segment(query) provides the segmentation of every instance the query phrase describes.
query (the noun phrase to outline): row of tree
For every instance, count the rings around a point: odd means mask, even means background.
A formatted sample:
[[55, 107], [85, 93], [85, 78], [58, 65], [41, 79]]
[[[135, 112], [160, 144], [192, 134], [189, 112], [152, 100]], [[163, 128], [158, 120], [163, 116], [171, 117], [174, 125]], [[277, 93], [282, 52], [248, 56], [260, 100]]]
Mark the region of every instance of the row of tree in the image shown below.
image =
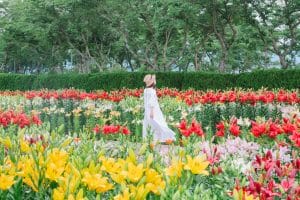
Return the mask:
[[299, 54], [300, 42], [300, 0], [124, 0], [3, 0], [0, 4], [0, 67], [2, 71], [39, 73], [47, 71], [65, 71], [68, 65], [74, 66], [77, 71], [84, 73], [122, 68], [133, 71], [140, 70], [154, 70], [158, 71], [179, 70], [211, 70], [223, 72], [244, 71], [254, 68], [272, 66], [274, 58], [278, 58], [278, 64], [284, 69], [296, 66], [296, 59]]

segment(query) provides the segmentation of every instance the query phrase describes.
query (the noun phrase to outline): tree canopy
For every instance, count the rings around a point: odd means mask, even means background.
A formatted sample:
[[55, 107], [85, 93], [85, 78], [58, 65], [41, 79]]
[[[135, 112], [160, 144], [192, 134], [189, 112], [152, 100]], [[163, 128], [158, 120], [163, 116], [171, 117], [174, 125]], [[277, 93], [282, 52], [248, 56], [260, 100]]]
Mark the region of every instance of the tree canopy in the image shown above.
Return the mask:
[[84, 73], [119, 70], [139, 71], [143, 70], [164, 71], [174, 70], [179, 71], [205, 71], [240, 72], [258, 68], [265, 68], [278, 65], [283, 69], [297, 67], [297, 56], [299, 59], [300, 37], [300, 0], [131, 0], [125, 1], [119, 0], [4, 0], [0, 4], [0, 71], [5, 72], [25, 73], [64, 72], [69, 70]]

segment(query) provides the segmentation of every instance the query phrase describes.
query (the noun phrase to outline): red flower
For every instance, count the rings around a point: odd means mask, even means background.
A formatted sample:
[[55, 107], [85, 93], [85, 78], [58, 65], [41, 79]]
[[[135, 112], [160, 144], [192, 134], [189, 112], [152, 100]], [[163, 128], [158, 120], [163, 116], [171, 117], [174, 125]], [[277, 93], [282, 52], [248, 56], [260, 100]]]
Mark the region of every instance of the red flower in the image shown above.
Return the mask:
[[197, 134], [199, 136], [204, 136], [204, 132], [202, 128], [200, 123], [197, 123], [194, 119], [191, 124], [191, 128], [190, 126], [189, 130], [192, 134], [193, 133]]
[[181, 130], [186, 130], [187, 129], [186, 120], [182, 120], [179, 125], [178, 128]]
[[216, 131], [216, 136], [220, 137], [224, 137], [225, 133], [225, 125], [223, 121], [219, 122], [216, 126], [217, 132]]
[[296, 131], [293, 131], [293, 134], [289, 137], [292, 142], [293, 142], [295, 146], [300, 147], [300, 132]]
[[283, 120], [284, 122], [282, 126], [283, 131], [288, 134], [292, 134], [296, 129], [296, 126], [295, 125], [291, 123], [289, 119], [284, 118]]
[[252, 125], [251, 132], [255, 137], [259, 137], [263, 134], [265, 133], [266, 129], [266, 125], [265, 123], [261, 124], [255, 123], [257, 122], [252, 121], [251, 123]]
[[102, 128], [98, 125], [96, 125], [94, 129], [93, 129], [95, 133], [99, 133], [101, 130], [104, 135], [113, 134], [121, 133], [125, 135], [129, 135], [131, 133], [129, 129], [127, 127], [118, 125], [104, 125]]
[[109, 125], [104, 125], [102, 128], [102, 133], [106, 135], [112, 133], [116, 132], [115, 131], [115, 128], [113, 126]]
[[225, 128], [224, 122], [222, 121], [220, 122], [216, 125], [216, 128], [219, 130], [224, 130]]
[[236, 136], [236, 137], [240, 135], [241, 131], [240, 132], [240, 127], [235, 123], [234, 123], [230, 125], [229, 131], [230, 131], [232, 135]]
[[260, 194], [261, 192], [262, 187], [261, 183], [254, 181], [252, 177], [250, 176], [248, 177], [249, 181], [249, 187], [247, 189], [251, 194], [256, 195]]
[[180, 131], [183, 136], [188, 137], [193, 133], [189, 130], [182, 130]]
[[193, 105], [193, 100], [189, 98], [187, 98], [186, 100], [185, 98], [185, 103], [190, 106]]
[[32, 122], [37, 125], [41, 125], [42, 123], [42, 122], [38, 116], [37, 115], [33, 115], [35, 116], [32, 116]]
[[294, 178], [290, 178], [288, 179], [284, 179], [281, 181], [281, 185], [285, 192], [286, 192], [293, 186], [294, 182]]
[[270, 122], [269, 127], [269, 129], [268, 136], [273, 139], [277, 137], [276, 136], [282, 133], [282, 129], [279, 124], [273, 123], [275, 122]]
[[298, 158], [299, 159], [294, 159], [293, 163], [293, 167], [298, 170], [300, 170], [300, 159]]
[[216, 136], [220, 137], [224, 137], [225, 133], [223, 130], [220, 130], [216, 132]]
[[98, 134], [100, 131], [100, 126], [97, 124], [94, 128], [94, 130], [93, 128], [94, 133]]
[[131, 133], [129, 129], [126, 127], [122, 127], [122, 134], [127, 135], [129, 135]]

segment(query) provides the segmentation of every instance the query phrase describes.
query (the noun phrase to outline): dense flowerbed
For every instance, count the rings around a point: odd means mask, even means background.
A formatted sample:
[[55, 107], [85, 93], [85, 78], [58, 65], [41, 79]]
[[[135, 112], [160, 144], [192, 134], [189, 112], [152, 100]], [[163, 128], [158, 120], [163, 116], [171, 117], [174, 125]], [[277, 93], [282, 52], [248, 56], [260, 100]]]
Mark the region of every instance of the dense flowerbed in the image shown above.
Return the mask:
[[141, 138], [143, 110], [142, 90], [97, 91], [90, 93], [74, 90], [51, 91], [47, 90], [22, 92], [18, 91], [0, 91], [0, 129], [1, 133], [0, 144], [0, 199], [150, 199], [296, 199], [300, 198], [299, 174], [300, 166], [299, 150], [300, 146], [300, 118], [299, 109], [300, 95], [299, 91], [278, 90], [270, 91], [264, 89], [256, 91], [238, 89], [230, 91], [181, 91], [165, 88], [157, 91], [161, 107], [171, 128], [176, 132], [176, 141], [169, 141], [164, 145], [151, 142], [151, 136], [145, 140]]

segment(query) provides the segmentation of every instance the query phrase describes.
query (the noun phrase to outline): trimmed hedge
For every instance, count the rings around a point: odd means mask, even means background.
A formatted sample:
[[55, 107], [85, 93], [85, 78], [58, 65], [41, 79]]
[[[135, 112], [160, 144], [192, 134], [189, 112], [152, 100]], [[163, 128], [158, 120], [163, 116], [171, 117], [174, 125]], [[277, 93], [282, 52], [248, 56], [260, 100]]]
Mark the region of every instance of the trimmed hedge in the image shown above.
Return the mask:
[[[223, 90], [237, 87], [259, 89], [265, 87], [270, 89], [277, 88], [293, 89], [300, 88], [300, 69], [292, 69], [288, 70], [261, 70], [248, 73], [234, 74], [221, 74], [217, 73], [195, 72], [182, 73], [176, 72], [156, 72], [158, 87], [166, 87], [182, 89], [187, 89], [192, 88], [200, 90], [215, 89]], [[103, 89], [109, 91], [124, 88], [139, 88], [144, 87], [143, 78], [147, 73], [145, 72], [135, 72], [133, 73], [121, 72], [119, 73], [106, 73], [84, 74], [68, 74], [46, 75], [31, 75], [9, 74], [0, 74], [0, 90], [36, 90], [44, 88], [53, 89], [72, 88], [83, 89], [89, 91]]]

